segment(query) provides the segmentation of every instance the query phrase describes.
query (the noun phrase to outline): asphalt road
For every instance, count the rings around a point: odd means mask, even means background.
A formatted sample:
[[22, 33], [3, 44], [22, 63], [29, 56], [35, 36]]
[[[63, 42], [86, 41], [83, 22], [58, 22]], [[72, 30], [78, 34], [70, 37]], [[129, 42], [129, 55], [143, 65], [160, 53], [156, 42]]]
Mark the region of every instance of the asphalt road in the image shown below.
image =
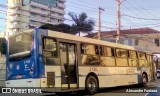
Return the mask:
[[[157, 80], [148, 84], [148, 87], [144, 88], [136, 85], [132, 86], [115, 87], [113, 88], [107, 88], [99, 90], [100, 91], [96, 94], [92, 96], [160, 96], [160, 80]], [[0, 96], [54, 96], [52, 95], [57, 96], [90, 96], [86, 94], [85, 91], [77, 91], [79, 92], [65, 93], [62, 94], [62, 93], [59, 95], [54, 93], [50, 93], [34, 94], [0, 94]], [[137, 90], [139, 90], [144, 91], [142, 92], [125, 92], [128, 90], [133, 90], [131, 91]], [[144, 92], [145, 91], [147, 90], [147, 91], [151, 91], [149, 92]], [[150, 92], [152, 91], [153, 91], [155, 92]]]

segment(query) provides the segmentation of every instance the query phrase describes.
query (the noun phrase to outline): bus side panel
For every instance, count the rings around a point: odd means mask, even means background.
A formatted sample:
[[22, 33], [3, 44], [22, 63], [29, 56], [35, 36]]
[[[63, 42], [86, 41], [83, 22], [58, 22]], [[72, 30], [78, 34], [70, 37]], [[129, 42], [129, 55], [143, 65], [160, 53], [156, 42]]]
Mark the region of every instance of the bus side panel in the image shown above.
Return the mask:
[[[85, 81], [88, 74], [92, 72], [95, 73], [98, 77], [99, 82], [99, 86], [100, 88], [109, 87], [119, 86], [126, 85], [138, 84], [138, 79], [137, 68], [135, 67], [102, 67], [86, 66], [79, 66], [79, 86], [81, 87], [85, 87]], [[126, 79], [127, 78], [129, 79]]]

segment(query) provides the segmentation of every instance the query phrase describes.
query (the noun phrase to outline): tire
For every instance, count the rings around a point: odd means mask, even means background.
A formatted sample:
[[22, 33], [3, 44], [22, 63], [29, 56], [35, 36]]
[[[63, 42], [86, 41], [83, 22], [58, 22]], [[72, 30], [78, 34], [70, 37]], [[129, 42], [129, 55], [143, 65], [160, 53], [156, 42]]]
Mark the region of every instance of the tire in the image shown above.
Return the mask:
[[93, 95], [98, 91], [98, 88], [99, 86], [97, 78], [94, 77], [96, 76], [88, 76], [86, 80], [85, 86], [86, 88], [87, 93]]
[[147, 76], [144, 74], [142, 74], [142, 85], [143, 87], [147, 87], [147, 83], [148, 79], [147, 81]]

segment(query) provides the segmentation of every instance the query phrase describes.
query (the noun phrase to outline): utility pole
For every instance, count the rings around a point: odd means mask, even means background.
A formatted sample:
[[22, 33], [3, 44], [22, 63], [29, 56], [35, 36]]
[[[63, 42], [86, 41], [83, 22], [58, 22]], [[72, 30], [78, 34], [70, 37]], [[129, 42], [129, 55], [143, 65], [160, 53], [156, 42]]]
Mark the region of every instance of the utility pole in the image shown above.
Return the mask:
[[120, 41], [120, 32], [121, 28], [120, 27], [121, 23], [120, 18], [121, 18], [120, 13], [120, 4], [121, 4], [120, 0], [117, 0], [117, 32], [116, 43], [119, 43]]
[[99, 17], [98, 22], [98, 40], [101, 40], [101, 11], [104, 11], [104, 8], [103, 10], [100, 6], [98, 9], [98, 19]]
[[121, 23], [121, 19], [120, 6], [123, 1], [127, 1], [126, 0], [122, 0], [121, 2], [121, 0], [117, 0], [117, 32], [116, 43], [119, 43], [120, 41], [120, 37]]

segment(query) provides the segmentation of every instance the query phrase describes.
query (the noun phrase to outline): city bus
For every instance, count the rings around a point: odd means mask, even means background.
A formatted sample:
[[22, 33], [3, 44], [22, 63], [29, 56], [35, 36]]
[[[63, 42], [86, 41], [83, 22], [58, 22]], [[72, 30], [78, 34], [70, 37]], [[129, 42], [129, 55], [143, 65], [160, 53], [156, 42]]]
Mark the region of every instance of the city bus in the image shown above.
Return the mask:
[[153, 68], [153, 56], [149, 53], [137, 50], [134, 47], [120, 44], [113, 43], [105, 41], [93, 39], [85, 37], [81, 37], [64, 33], [57, 32], [49, 30], [45, 30], [37, 28], [23, 32], [20, 32], [9, 37], [8, 41], [8, 46], [6, 68], [6, 87], [31, 87], [42, 88], [43, 91], [57, 92], [84, 90], [91, 94], [95, 94], [99, 88], [104, 88], [129, 85], [138, 84], [145, 86], [151, 80], [153, 76], [152, 70]]

